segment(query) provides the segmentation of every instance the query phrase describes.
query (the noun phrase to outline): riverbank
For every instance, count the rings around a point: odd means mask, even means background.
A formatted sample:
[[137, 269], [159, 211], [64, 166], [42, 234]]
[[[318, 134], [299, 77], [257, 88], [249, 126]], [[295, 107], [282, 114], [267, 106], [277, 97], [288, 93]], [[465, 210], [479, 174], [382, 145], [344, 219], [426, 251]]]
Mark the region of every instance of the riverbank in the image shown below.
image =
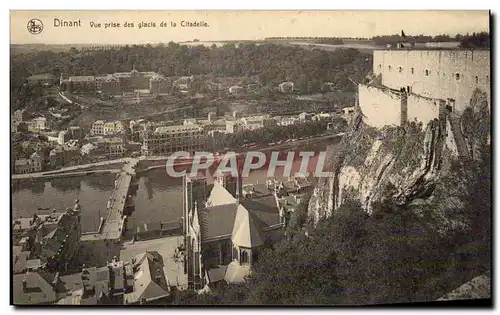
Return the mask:
[[[132, 158], [124, 158], [119, 159], [67, 167], [58, 170], [43, 172], [23, 174], [12, 174], [12, 181], [61, 178], [68, 177], [87, 176], [111, 173], [118, 173], [121, 168], [125, 164], [134, 159]], [[258, 146], [236, 150], [239, 153], [245, 153], [249, 151], [255, 151], [268, 152], [274, 150], [290, 150], [298, 147], [311, 145], [328, 140], [342, 137], [345, 133], [337, 133], [339, 134], [325, 135], [304, 139], [299, 139], [278, 144], [262, 146]], [[143, 163], [154, 163], [139, 171], [143, 173], [160, 168], [165, 167], [165, 163], [168, 157], [164, 156], [147, 157], [143, 156], [138, 159]]]

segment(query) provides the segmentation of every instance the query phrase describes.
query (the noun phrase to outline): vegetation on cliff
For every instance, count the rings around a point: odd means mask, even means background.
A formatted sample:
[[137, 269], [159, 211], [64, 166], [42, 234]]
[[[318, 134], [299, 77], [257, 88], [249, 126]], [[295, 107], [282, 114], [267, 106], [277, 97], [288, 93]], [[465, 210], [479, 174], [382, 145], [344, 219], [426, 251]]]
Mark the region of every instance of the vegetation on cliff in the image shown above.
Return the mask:
[[[299, 226], [304, 223], [300, 210], [288, 231], [294, 236], [261, 253], [251, 276], [244, 285], [227, 287], [214, 295], [203, 297], [203, 303], [226, 304], [386, 304], [435, 300], [471, 279], [488, 271], [491, 263], [491, 153], [489, 143], [489, 114], [483, 93], [477, 92], [473, 97], [471, 110], [462, 117], [462, 130], [453, 132], [466, 132], [471, 151], [476, 153], [468, 157], [454, 154], [444, 141], [444, 123], [432, 121], [425, 129], [417, 124], [409, 124], [401, 128], [387, 128], [377, 132], [359, 122], [343, 143], [347, 149], [352, 142], [351, 150], [340, 150], [332, 168], [353, 167], [362, 175], [375, 177], [374, 186], [361, 188], [375, 193], [368, 215], [359, 191], [350, 186], [343, 187], [349, 191], [330, 216], [324, 216], [305, 236]], [[380, 171], [387, 161], [383, 156], [391, 156], [391, 166], [386, 173]], [[374, 141], [380, 141], [376, 151]], [[355, 155], [362, 151], [359, 161]], [[324, 182], [323, 190], [330, 189]], [[370, 168], [380, 170], [370, 173]]]

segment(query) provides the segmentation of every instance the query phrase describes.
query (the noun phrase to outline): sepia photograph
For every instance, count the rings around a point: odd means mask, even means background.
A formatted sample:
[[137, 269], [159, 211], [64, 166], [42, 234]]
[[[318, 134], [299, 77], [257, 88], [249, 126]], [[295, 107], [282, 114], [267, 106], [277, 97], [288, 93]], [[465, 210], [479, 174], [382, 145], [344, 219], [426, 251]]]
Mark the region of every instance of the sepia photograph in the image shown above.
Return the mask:
[[486, 10], [467, 11], [301, 10], [276, 11], [210, 10], [114, 10], [10, 10], [9, 52], [10, 134], [10, 304], [18, 307], [47, 305], [53, 308], [92, 306], [369, 306], [492, 306], [492, 114], [491, 12]]

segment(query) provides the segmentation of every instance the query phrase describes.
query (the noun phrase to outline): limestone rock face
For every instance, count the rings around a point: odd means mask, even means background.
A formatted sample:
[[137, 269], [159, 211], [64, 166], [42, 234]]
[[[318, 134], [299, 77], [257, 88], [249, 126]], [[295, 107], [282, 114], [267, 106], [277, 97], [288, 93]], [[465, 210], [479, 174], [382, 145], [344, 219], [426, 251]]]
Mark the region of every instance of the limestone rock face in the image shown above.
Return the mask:
[[309, 226], [313, 227], [322, 219], [334, 215], [345, 202], [358, 202], [368, 214], [372, 214], [378, 204], [390, 203], [409, 208], [429, 221], [429, 225], [445, 233], [450, 229], [464, 229], [467, 225], [456, 210], [463, 206], [462, 196], [467, 194], [466, 183], [455, 183], [449, 179], [451, 165], [463, 162], [469, 156], [459, 156], [447, 144], [447, 137], [463, 137], [463, 130], [451, 130], [449, 122], [434, 120], [425, 125], [414, 123], [410, 123], [403, 127], [388, 127], [377, 129], [366, 126], [361, 115], [356, 118], [351, 131], [346, 134], [340, 145], [340, 149], [331, 156], [327, 166], [332, 173], [331, 177], [319, 180], [309, 204]]

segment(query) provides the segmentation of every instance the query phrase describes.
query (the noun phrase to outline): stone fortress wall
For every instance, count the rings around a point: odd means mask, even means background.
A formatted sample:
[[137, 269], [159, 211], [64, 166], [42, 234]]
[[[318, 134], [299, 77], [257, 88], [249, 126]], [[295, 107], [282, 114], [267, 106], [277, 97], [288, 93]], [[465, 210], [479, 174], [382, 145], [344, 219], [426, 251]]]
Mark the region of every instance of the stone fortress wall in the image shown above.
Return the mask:
[[400, 94], [389, 89], [383, 89], [376, 87], [360, 84], [358, 88], [359, 98], [359, 104], [365, 123], [373, 127], [380, 128], [386, 125], [400, 125], [401, 119], [401, 99]]
[[386, 125], [401, 125], [406, 121], [416, 121], [421, 122], [425, 125], [431, 120], [442, 117], [447, 106], [455, 113], [461, 113], [468, 106], [473, 93], [476, 88], [487, 93], [490, 103], [490, 50], [376, 50], [374, 54], [373, 72], [379, 79], [379, 84], [367, 85], [359, 84], [359, 105], [366, 123], [371, 126], [380, 128]]
[[404, 87], [410, 87], [410, 92], [422, 96], [444, 100], [455, 99], [455, 107], [453, 111], [462, 112], [469, 104], [473, 91], [478, 88], [490, 95], [490, 50], [376, 50], [373, 54], [373, 71], [375, 75], [381, 74], [382, 85], [398, 90]]

